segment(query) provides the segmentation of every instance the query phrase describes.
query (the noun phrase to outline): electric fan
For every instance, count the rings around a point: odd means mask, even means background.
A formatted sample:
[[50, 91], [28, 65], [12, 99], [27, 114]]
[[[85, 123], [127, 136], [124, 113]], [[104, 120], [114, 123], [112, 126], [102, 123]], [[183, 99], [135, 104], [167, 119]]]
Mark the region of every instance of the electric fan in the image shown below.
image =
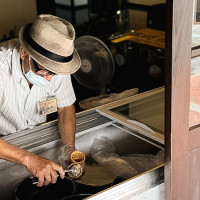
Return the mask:
[[79, 70], [75, 73], [73, 75], [76, 80], [83, 86], [89, 89], [94, 90], [99, 90], [101, 95], [107, 93], [108, 88], [111, 83], [112, 78], [114, 74], [115, 68], [113, 57], [109, 49], [104, 42], [97, 38], [92, 36], [84, 36], [77, 38], [75, 41], [75, 47], [81, 59], [81, 66]]

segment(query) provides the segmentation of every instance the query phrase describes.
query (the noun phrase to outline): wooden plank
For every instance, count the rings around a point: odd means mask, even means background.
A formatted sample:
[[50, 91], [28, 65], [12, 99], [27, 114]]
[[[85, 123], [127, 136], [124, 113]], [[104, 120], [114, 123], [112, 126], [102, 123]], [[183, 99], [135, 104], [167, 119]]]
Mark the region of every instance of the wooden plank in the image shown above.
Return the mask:
[[[165, 177], [166, 199], [178, 199], [183, 200], [188, 199], [188, 138], [189, 116], [190, 77], [191, 55], [192, 16], [193, 6], [193, 1], [183, 0], [181, 1], [175, 0], [172, 2], [168, 0], [167, 7], [173, 13], [168, 20], [167, 38], [166, 47], [167, 53], [166, 57], [167, 63], [167, 76], [168, 83], [166, 86], [166, 105], [171, 105], [171, 110], [166, 109], [166, 154]], [[171, 72], [170, 69], [170, 59], [171, 61]], [[169, 33], [171, 25], [171, 34]], [[171, 80], [171, 86], [169, 85]], [[170, 48], [171, 50], [171, 56], [170, 53]]]
[[200, 198], [200, 175], [199, 171], [200, 161], [200, 148], [195, 148], [189, 152], [189, 174], [188, 190], [189, 188], [188, 194], [188, 199], [191, 200], [199, 200]]
[[166, 200], [170, 200], [171, 196], [171, 82], [172, 76], [171, 78], [172, 53], [172, 40], [171, 42], [172, 36], [172, 20], [173, 6], [173, 2], [171, 1], [167, 1], [166, 8], [166, 13], [168, 13], [166, 21], [166, 34], [165, 32], [166, 38], [165, 46], [166, 58], [166, 68], [165, 73], [166, 73], [165, 77], [166, 81], [165, 86], [165, 150], [165, 198]]

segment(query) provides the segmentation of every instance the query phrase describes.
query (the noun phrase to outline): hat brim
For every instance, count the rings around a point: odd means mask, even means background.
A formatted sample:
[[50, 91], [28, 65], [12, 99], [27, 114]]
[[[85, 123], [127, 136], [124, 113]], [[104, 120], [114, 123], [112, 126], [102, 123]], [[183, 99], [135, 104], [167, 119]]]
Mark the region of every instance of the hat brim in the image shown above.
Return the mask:
[[72, 74], [74, 73], [80, 68], [81, 64], [81, 60], [75, 48], [74, 47], [73, 57], [71, 61], [67, 62], [58, 62], [50, 59], [39, 53], [32, 48], [29, 44], [26, 39], [26, 37], [28, 30], [28, 26], [30, 26], [30, 24], [26, 24], [21, 28], [19, 33], [19, 37], [21, 44], [34, 60], [36, 60], [40, 65], [53, 72], [57, 74]]

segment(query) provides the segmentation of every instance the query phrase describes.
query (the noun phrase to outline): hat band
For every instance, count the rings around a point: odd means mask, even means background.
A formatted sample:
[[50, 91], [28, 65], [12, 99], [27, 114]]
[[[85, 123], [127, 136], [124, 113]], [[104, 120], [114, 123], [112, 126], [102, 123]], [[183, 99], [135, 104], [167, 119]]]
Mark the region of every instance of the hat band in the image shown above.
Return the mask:
[[49, 51], [41, 46], [36, 42], [32, 39], [29, 33], [30, 27], [31, 29], [31, 24], [29, 24], [27, 28], [27, 32], [24, 32], [26, 39], [26, 40], [33, 49], [44, 56], [52, 60], [65, 63], [65, 62], [69, 62], [71, 61], [73, 57], [73, 53], [69, 56], [62, 56]]

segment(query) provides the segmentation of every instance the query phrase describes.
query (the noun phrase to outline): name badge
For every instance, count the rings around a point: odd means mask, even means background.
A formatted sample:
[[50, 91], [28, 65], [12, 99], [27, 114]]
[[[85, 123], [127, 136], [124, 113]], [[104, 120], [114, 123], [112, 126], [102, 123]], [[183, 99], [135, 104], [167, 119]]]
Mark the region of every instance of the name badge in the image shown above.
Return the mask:
[[57, 104], [56, 97], [52, 97], [48, 98], [46, 100], [40, 101], [37, 103], [38, 109], [40, 115], [47, 115], [51, 113], [57, 112]]

